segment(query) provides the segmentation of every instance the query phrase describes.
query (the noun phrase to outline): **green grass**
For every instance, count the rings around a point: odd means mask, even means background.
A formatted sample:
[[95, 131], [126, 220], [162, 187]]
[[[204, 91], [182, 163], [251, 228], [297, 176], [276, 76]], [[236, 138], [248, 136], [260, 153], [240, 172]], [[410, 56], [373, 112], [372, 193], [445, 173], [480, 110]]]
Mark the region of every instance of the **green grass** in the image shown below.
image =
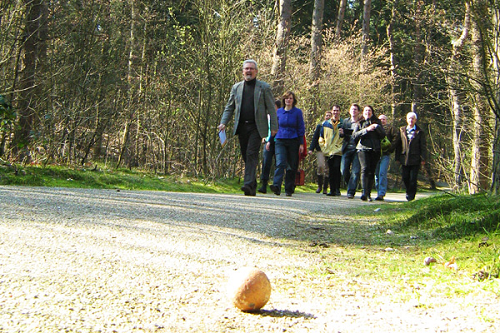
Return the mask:
[[[115, 169], [100, 167], [83, 168], [48, 165], [44, 167], [40, 166], [17, 167], [17, 170], [11, 167], [0, 166], [0, 185], [40, 186], [55, 187], [88, 188], [113, 189], [142, 190], [208, 193], [241, 193], [242, 179], [225, 179], [215, 180], [187, 176], [181, 177], [177, 175], [162, 175], [138, 170], [120, 169]], [[311, 184], [297, 188], [297, 192], [310, 191], [315, 186]]]
[[[441, 194], [407, 203], [386, 203], [378, 205], [366, 205], [352, 216], [357, 232], [353, 235], [352, 228], [343, 233], [340, 229], [329, 244], [341, 244], [324, 251], [323, 263], [326, 268], [322, 272], [342, 270], [346, 275], [368, 280], [388, 281], [392, 284], [400, 285], [402, 294], [397, 296], [401, 299], [430, 292], [449, 297], [473, 294], [480, 290], [491, 292], [500, 298], [500, 285], [498, 279], [500, 275], [500, 198], [484, 194], [478, 195], [456, 195]], [[454, 257], [458, 269], [450, 269], [443, 265]], [[426, 257], [434, 257], [438, 262], [427, 266], [423, 263]], [[375, 212], [376, 207], [381, 209]]]
[[142, 190], [207, 193], [234, 193], [238, 188], [238, 180], [228, 180], [210, 181], [202, 178], [170, 176], [160, 175], [137, 170], [121, 169], [91, 168], [72, 168], [57, 166], [29, 166], [15, 171], [14, 169], [5, 167], [0, 167], [0, 185], [42, 186], [55, 187], [89, 188], [112, 189]]

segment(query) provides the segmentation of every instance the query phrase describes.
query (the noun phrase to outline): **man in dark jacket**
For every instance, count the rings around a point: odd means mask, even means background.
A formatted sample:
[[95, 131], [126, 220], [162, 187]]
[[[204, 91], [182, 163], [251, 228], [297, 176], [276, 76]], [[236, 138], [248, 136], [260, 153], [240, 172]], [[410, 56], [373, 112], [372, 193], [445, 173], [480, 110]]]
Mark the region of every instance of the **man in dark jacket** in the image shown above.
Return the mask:
[[418, 173], [420, 166], [425, 164], [427, 151], [426, 146], [426, 139], [425, 134], [421, 128], [416, 125], [417, 119], [417, 115], [413, 112], [409, 112], [406, 117], [407, 121], [407, 125], [400, 128], [397, 134], [395, 142], [396, 146], [395, 152], [395, 157], [397, 162], [401, 163], [402, 167], [402, 178], [406, 188], [406, 199], [409, 201], [414, 200], [417, 190], [417, 183]]
[[360, 120], [360, 108], [358, 104], [352, 104], [349, 111], [350, 115], [350, 118], [344, 119], [342, 127], [339, 129], [340, 135], [343, 139], [342, 152], [342, 173], [347, 189], [347, 198], [350, 199], [354, 198], [358, 185], [360, 174], [360, 165], [356, 149], [356, 144], [352, 137], [353, 130]]

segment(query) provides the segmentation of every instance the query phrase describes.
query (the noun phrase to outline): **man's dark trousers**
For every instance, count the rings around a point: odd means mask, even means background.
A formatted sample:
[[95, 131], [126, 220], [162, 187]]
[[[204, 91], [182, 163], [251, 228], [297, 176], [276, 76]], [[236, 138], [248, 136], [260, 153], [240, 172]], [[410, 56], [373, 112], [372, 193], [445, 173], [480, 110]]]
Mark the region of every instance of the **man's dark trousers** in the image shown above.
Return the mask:
[[420, 167], [419, 163], [416, 165], [402, 166], [402, 178], [406, 188], [406, 194], [407, 200], [411, 200], [410, 201], [414, 199], [417, 191], [417, 186], [418, 174]]
[[252, 193], [256, 191], [257, 184], [256, 177], [256, 171], [259, 161], [259, 154], [262, 140], [256, 127], [255, 123], [241, 123], [238, 127], [238, 132], [241, 154], [245, 163], [244, 184], [252, 189]]

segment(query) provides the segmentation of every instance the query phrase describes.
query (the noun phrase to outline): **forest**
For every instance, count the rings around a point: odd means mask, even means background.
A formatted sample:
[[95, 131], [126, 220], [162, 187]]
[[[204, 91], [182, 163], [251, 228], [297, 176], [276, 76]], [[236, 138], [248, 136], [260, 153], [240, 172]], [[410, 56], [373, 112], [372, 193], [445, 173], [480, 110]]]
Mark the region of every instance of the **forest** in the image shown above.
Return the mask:
[[[488, 192], [500, 195], [500, 0], [127, 0], [0, 0], [0, 151], [0, 161], [28, 165], [50, 164], [92, 166], [100, 163], [115, 168], [138, 168], [160, 174], [201, 177], [212, 179], [240, 177], [243, 169], [237, 138], [230, 137], [227, 145], [220, 147], [217, 128], [232, 85], [242, 79], [241, 68], [244, 59], [255, 59], [259, 66], [258, 79], [271, 83], [276, 99], [286, 90], [294, 91], [304, 115], [308, 141], [325, 111], [337, 104], [341, 106], [343, 117], [348, 117], [349, 104], [372, 105], [377, 115], [386, 114], [393, 126], [403, 126], [406, 113], [412, 111], [418, 114], [418, 124], [427, 132], [429, 155], [426, 171], [428, 179], [446, 182], [457, 191], [469, 193]], [[304, 166], [310, 181], [314, 176], [314, 160], [309, 158]]]

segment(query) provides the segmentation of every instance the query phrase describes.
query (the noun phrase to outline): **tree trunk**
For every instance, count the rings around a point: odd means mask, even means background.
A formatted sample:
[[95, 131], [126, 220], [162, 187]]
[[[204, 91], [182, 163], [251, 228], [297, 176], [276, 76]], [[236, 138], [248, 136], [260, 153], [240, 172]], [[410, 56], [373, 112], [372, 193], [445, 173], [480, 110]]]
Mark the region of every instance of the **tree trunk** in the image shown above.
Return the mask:
[[491, 193], [494, 195], [500, 195], [500, 117], [497, 116], [495, 119], [495, 132], [493, 148], [493, 157], [492, 174], [492, 178]]
[[313, 15], [312, 20], [311, 45], [310, 67], [309, 71], [310, 79], [315, 86], [318, 79], [319, 79], [320, 69], [321, 43], [322, 45], [322, 30], [324, 10], [324, 0], [315, 0]]
[[391, 107], [392, 125], [395, 126], [396, 122], [396, 110], [399, 103], [398, 98], [397, 92], [399, 89], [399, 79], [397, 71], [398, 69], [398, 62], [396, 57], [395, 48], [395, 40], [393, 34], [393, 23], [395, 15], [395, 9], [393, 5], [391, 12], [391, 20], [387, 26], [386, 31], [389, 44], [390, 58], [391, 87]]
[[129, 148], [129, 144], [131, 133], [135, 133], [133, 128], [134, 124], [135, 111], [133, 106], [134, 94], [133, 66], [135, 39], [135, 27], [136, 15], [135, 0], [129, 0], [131, 11], [129, 43], [128, 65], [127, 76], [127, 80], [128, 98], [126, 110], [128, 110], [128, 114], [126, 120], [122, 142], [123, 145], [118, 158], [117, 167], [119, 167], [123, 161], [126, 152], [129, 151], [128, 162], [129, 169], [131, 166], [134, 158], [133, 154]]
[[371, 4], [371, 0], [365, 0], [364, 7], [363, 15], [362, 34], [362, 40], [361, 61], [361, 66], [363, 66], [363, 60], [365, 57], [368, 51], [368, 44], [370, 37], [369, 38], [370, 26]]
[[341, 34], [342, 27], [344, 19], [346, 7], [347, 7], [347, 0], [340, 0], [339, 7], [338, 16], [336, 22], [335, 36], [338, 40], [340, 38]]
[[486, 176], [488, 169], [488, 139], [485, 129], [487, 126], [488, 104], [485, 98], [485, 92], [483, 86], [486, 82], [483, 70], [486, 60], [484, 51], [483, 38], [481, 34], [478, 20], [483, 20], [484, 18], [476, 14], [471, 25], [472, 42], [473, 70], [473, 77], [472, 84], [474, 97], [472, 95], [473, 103], [473, 118], [474, 122], [473, 131], [472, 157], [469, 184], [469, 193], [474, 194], [486, 189], [488, 184], [488, 180]]
[[41, 40], [42, 35], [48, 31], [43, 27], [46, 22], [44, 15], [46, 11], [44, 8], [46, 5], [43, 0], [23, 0], [26, 7], [26, 21], [23, 46], [24, 52], [23, 64], [24, 68], [21, 74], [20, 83], [20, 88], [23, 93], [20, 98], [18, 107], [19, 113], [19, 123], [13, 141], [13, 149], [15, 153], [21, 153], [20, 158], [27, 162], [31, 159], [29, 151], [29, 145], [32, 140], [33, 129], [36, 127], [35, 122], [36, 121], [35, 112], [37, 108], [36, 84], [37, 66], [46, 49], [45, 44], [47, 39]]
[[460, 86], [457, 69], [461, 67], [459, 57], [466, 40], [468, 37], [470, 25], [470, 7], [468, 2], [465, 3], [466, 8], [463, 25], [463, 29], [460, 38], [453, 43], [453, 49], [448, 69], [447, 82], [449, 89], [451, 108], [451, 113], [453, 121], [453, 136], [454, 158], [454, 184], [458, 189], [462, 183], [462, 179], [464, 175], [462, 164], [461, 142], [462, 126], [462, 99], [459, 93]]
[[[495, 92], [496, 101], [494, 104], [495, 130], [494, 134], [493, 153], [492, 177], [491, 192], [495, 195], [500, 195], [500, 104], [499, 106], [500, 98], [500, 89], [497, 88]], [[493, 12], [494, 47], [493, 62], [495, 77], [495, 87], [499, 87], [500, 81], [500, 9], [495, 9]]]
[[311, 46], [310, 63], [309, 72], [311, 96], [312, 96], [310, 114], [314, 116], [317, 114], [319, 106], [319, 84], [321, 63], [322, 31], [324, 8], [324, 0], [315, 0], [312, 22], [311, 33]]
[[422, 63], [424, 58], [423, 53], [424, 51], [422, 47], [423, 43], [421, 39], [421, 30], [423, 18], [422, 11], [423, 4], [423, 0], [416, 0], [415, 17], [414, 15], [415, 28], [415, 32], [414, 61], [414, 67], [415, 71], [414, 74], [415, 78], [413, 84], [413, 99], [411, 107], [411, 111], [417, 114], [419, 110], [422, 98], [422, 71], [421, 73]]
[[272, 70], [271, 73], [274, 78], [273, 87], [273, 91], [276, 96], [281, 96], [284, 91], [284, 79], [286, 67], [286, 53], [290, 36], [291, 26], [291, 0], [280, 0], [279, 16], [280, 18], [277, 30], [273, 62]]

